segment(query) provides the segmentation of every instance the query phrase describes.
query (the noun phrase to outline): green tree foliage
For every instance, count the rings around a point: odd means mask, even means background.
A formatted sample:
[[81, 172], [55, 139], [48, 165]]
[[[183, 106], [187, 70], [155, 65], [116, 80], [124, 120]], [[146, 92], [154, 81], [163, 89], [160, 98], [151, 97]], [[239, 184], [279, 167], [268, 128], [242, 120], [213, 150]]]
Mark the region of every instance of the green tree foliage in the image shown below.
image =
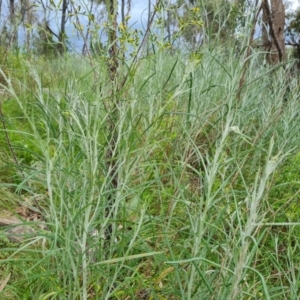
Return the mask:
[[217, 38], [224, 41], [233, 35], [237, 27], [240, 22], [244, 22], [243, 14], [242, 13], [244, 9], [244, 1], [242, 0], [235, 1], [223, 0], [219, 0], [217, 1], [205, 1], [207, 2], [200, 1], [200, 8], [203, 12], [203, 18], [205, 25], [204, 27], [207, 28], [207, 34], [209, 38]]
[[49, 28], [45, 22], [44, 24], [40, 24], [40, 25], [37, 32], [37, 36], [35, 36], [33, 43], [33, 48], [35, 53], [41, 55], [48, 56], [46, 57], [56, 56], [59, 52], [60, 54], [60, 43], [55, 41], [54, 41], [52, 32], [49, 29]]
[[165, 26], [166, 26], [169, 37], [172, 33], [183, 38], [185, 43], [187, 42], [192, 48], [196, 48], [205, 42], [217, 39], [223, 41], [227, 41], [233, 37], [235, 32], [239, 26], [243, 26], [245, 22], [244, 12], [245, 8], [245, 1], [243, 0], [232, 1], [226, 0], [211, 1], [191, 0], [178, 0], [173, 3], [166, 5], [167, 15]]
[[[293, 57], [299, 60], [300, 60], [300, 9], [286, 15], [287, 19], [286, 34], [287, 44], [291, 46], [293, 46], [294, 50], [293, 51]], [[298, 67], [300, 67], [300, 65], [298, 62]]]

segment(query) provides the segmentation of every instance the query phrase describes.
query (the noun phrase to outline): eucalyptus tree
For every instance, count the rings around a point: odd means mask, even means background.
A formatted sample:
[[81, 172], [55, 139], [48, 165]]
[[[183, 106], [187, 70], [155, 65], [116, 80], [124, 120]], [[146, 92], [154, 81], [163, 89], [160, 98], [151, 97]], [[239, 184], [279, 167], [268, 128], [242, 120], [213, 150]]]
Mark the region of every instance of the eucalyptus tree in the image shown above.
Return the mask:
[[9, 0], [9, 5], [10, 21], [12, 29], [12, 41], [14, 44], [16, 43], [18, 39], [17, 34], [17, 28], [16, 13], [15, 4], [15, 0]]
[[[57, 50], [62, 56], [67, 50], [66, 43], [67, 39], [66, 30], [66, 25], [70, 18], [72, 14], [72, 10], [70, 4], [70, 0], [62, 0], [57, 4], [52, 0], [40, 0], [39, 4], [41, 5], [43, 17], [42, 26], [47, 32], [47, 36], [49, 34], [55, 37], [58, 41]], [[50, 21], [50, 16], [51, 12], [61, 12], [60, 20], [60, 24], [57, 34], [54, 29], [51, 28]]]
[[36, 6], [36, 1], [34, 0], [22, 0], [21, 3], [21, 10], [20, 8], [21, 18], [20, 23], [22, 23], [25, 31], [25, 42], [27, 50], [28, 51], [30, 50], [32, 46], [33, 36], [33, 27], [38, 21], [38, 14], [36, 10], [34, 9]]
[[[125, 0], [121, 0], [121, 22], [125, 25], [127, 25], [127, 21], [126, 16], [128, 16], [130, 11], [131, 11], [132, 0], [127, 0], [127, 10], [125, 14], [126, 1]], [[151, 4], [151, 0], [148, 0], [148, 6], [149, 4], [150, 2]]]
[[297, 68], [300, 69], [300, 9], [298, 8], [297, 10], [288, 14], [287, 13], [286, 39], [286, 44], [293, 47], [293, 56], [297, 61]]
[[[32, 27], [38, 20], [38, 15], [35, 9], [34, 9], [37, 5], [35, 0], [20, 0], [17, 2], [14, 0], [9, 0], [9, 6], [8, 4], [9, 12], [9, 24], [10, 32], [9, 37], [7, 43], [10, 46], [18, 46], [19, 34], [19, 30], [21, 24], [25, 27], [25, 42], [28, 49], [30, 48], [32, 39]], [[0, 3], [0, 14], [2, 11], [2, 0]], [[8, 28], [5, 24], [2, 30]]]
[[[176, 0], [170, 1], [164, 0], [160, 2], [160, 7], [158, 11], [159, 16], [157, 22], [158, 27], [164, 27], [166, 31], [164, 38], [168, 44], [174, 46], [192, 48], [196, 48], [199, 46], [201, 31], [202, 33], [202, 20], [199, 27], [201, 18], [199, 7], [190, 0]], [[149, 14], [148, 17], [148, 27], [149, 25], [149, 18], [151, 14], [150, 10], [151, 6], [149, 0], [148, 7]]]
[[196, 0], [192, 0], [192, 2], [198, 2], [202, 15], [204, 23], [203, 29], [205, 30], [205, 35], [206, 39], [211, 40], [217, 39], [223, 41], [221, 42], [227, 41], [233, 37], [235, 32], [237, 28], [240, 24], [244, 22], [243, 14], [245, 6], [245, 0], [237, 0], [233, 1], [227, 0], [210, 1]]
[[60, 54], [63, 54], [66, 50], [66, 32], [65, 27], [68, 20], [68, 17], [67, 12], [69, 4], [69, 0], [62, 0], [61, 13], [62, 13], [61, 18], [60, 30], [59, 32], [58, 39], [60, 43], [59, 44], [59, 50]]
[[264, 49], [268, 52], [267, 57], [269, 63], [278, 63], [283, 61], [285, 57], [285, 41], [284, 37], [285, 23], [285, 8], [282, 0], [263, 0], [261, 8], [263, 13], [262, 20], [263, 18], [262, 36], [262, 40]]
[[[223, 0], [210, 1], [200, 0], [176, 0], [172, 1], [165, 1], [165, 4], [167, 12], [166, 25], [168, 36], [180, 32], [181, 37], [194, 49], [198, 48], [203, 43], [218, 40], [227, 41], [233, 37], [238, 24], [242, 22], [243, 16], [243, 11], [245, 0], [235, 0], [237, 1]], [[204, 26], [198, 26], [193, 22], [188, 21], [192, 19], [204, 22]]]

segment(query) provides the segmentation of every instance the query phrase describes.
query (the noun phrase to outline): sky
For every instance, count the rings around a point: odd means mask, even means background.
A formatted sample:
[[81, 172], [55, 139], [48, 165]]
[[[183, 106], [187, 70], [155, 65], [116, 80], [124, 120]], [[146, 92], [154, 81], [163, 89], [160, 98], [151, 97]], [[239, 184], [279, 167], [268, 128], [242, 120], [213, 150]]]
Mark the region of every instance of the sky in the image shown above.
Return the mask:
[[292, 9], [295, 9], [299, 6], [300, 2], [299, 4], [300, 1], [298, 0], [293, 0], [291, 1], [292, 3]]

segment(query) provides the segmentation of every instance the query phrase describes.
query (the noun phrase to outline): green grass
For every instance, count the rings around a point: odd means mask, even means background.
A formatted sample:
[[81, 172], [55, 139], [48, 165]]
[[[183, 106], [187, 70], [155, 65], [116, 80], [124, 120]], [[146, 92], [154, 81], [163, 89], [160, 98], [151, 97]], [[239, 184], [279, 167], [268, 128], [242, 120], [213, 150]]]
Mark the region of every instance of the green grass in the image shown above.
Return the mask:
[[[114, 95], [117, 100], [117, 110], [112, 113], [109, 109], [112, 103], [111, 86], [102, 62], [97, 62], [94, 71], [83, 58], [70, 56], [63, 60], [49, 62], [27, 63], [25, 78], [4, 83], [9, 96], [2, 104], [8, 135], [19, 160], [21, 171], [15, 168], [1, 128], [0, 136], [7, 165], [1, 163], [1, 185], [25, 199], [29, 199], [29, 205], [36, 206], [36, 200], [43, 211], [46, 226], [40, 228], [36, 222], [28, 222], [36, 231], [35, 235], [27, 237], [22, 244], [11, 244], [2, 233], [0, 255], [1, 259], [0, 274], [3, 279], [11, 272], [11, 276], [0, 297], [9, 299], [299, 299], [299, 293], [299, 208], [299, 118], [296, 114], [299, 109], [297, 81], [287, 82], [284, 69], [259, 68], [260, 53], [254, 54], [251, 60], [241, 100], [236, 100], [243, 63], [232, 53], [217, 47], [212, 51], [205, 51], [200, 64], [190, 62], [184, 56], [161, 53], [144, 59], [123, 89]], [[113, 159], [117, 168], [118, 187], [112, 185], [108, 159]], [[12, 209], [16, 204], [1, 196], [1, 207]], [[110, 138], [116, 137], [114, 152], [109, 156]], [[109, 125], [112, 117], [114, 121], [113, 134]], [[288, 83], [291, 87], [289, 94], [285, 93]], [[288, 102], [282, 101], [287, 94]]]

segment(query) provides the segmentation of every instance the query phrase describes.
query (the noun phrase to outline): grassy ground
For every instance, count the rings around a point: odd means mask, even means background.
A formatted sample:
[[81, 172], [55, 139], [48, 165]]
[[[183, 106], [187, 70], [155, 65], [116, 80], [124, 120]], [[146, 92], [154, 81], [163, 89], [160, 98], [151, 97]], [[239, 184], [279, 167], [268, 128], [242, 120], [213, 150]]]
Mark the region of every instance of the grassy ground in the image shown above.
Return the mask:
[[[0, 294], [1, 299], [275, 299], [299, 299], [299, 188], [299, 112], [298, 85], [296, 78], [288, 81], [287, 70], [280, 68], [261, 67], [259, 54], [252, 57], [240, 99], [236, 96], [244, 64], [233, 53], [216, 49], [212, 51], [205, 51], [200, 64], [190, 61], [186, 57], [162, 53], [145, 58], [122, 90], [113, 95], [103, 62], [95, 61], [94, 69], [82, 58], [72, 56], [52, 62], [42, 61], [23, 62], [19, 69], [24, 70], [2, 82], [8, 94], [1, 101], [6, 129], [1, 128], [0, 135], [2, 145], [0, 169], [1, 189], [0, 199], [2, 208], [14, 214], [27, 207], [27, 226], [33, 228], [22, 242], [11, 241], [5, 231], [9, 228], [1, 227], [0, 272], [2, 280], [8, 279]], [[5, 139], [5, 131], [9, 137], [19, 163], [17, 167]], [[112, 159], [117, 169], [117, 187], [112, 183], [110, 165]], [[111, 103], [116, 100], [117, 110], [110, 111]], [[110, 149], [112, 135], [116, 140], [115, 148]], [[42, 217], [35, 210], [42, 210]]]

